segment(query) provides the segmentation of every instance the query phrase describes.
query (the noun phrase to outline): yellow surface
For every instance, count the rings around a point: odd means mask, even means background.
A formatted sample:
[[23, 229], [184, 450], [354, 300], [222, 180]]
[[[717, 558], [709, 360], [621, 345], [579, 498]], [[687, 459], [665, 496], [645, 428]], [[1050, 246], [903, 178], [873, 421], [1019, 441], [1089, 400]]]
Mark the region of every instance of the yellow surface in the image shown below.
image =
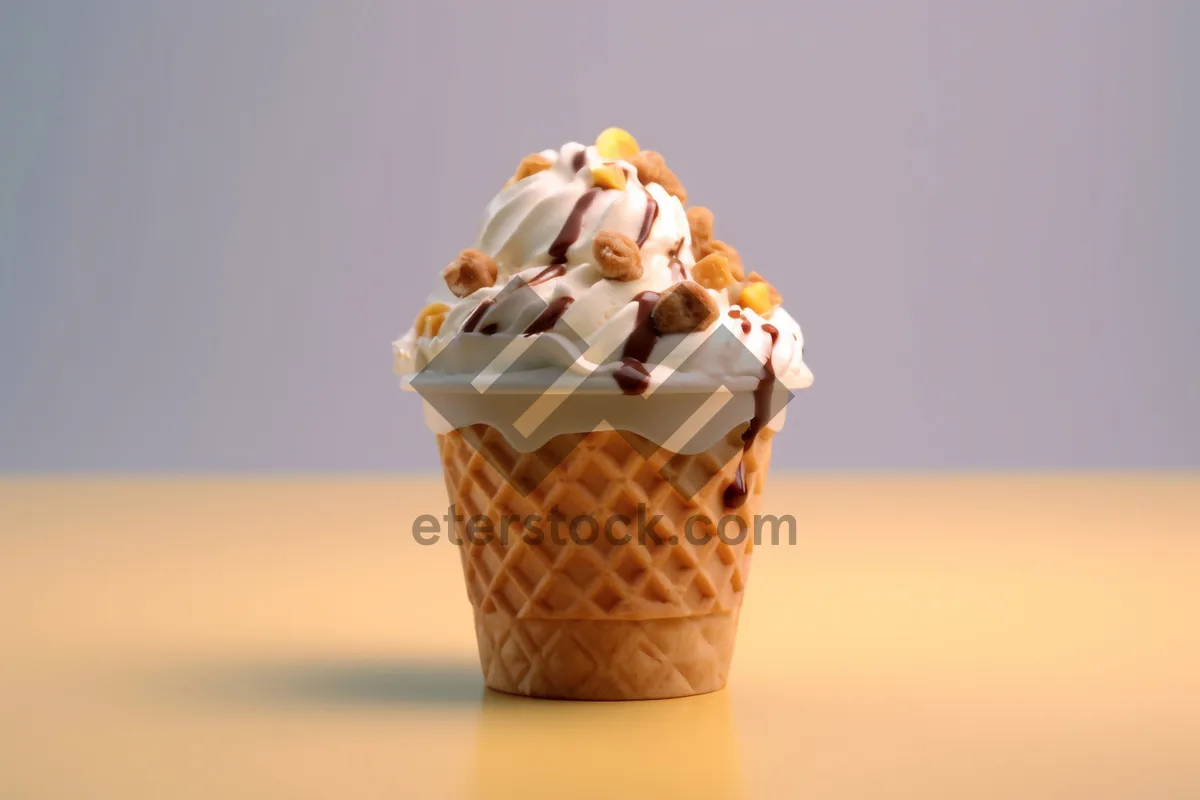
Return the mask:
[[763, 510], [797, 515], [801, 533], [795, 546], [763, 546], [756, 553], [729, 690], [705, 697], [640, 704], [573, 704], [515, 699], [483, 692], [457, 553], [445, 542], [422, 548], [410, 538], [415, 515], [444, 512], [444, 489], [433, 479], [145, 480], [0, 480], [0, 797], [636, 797], [1198, 797], [1200, 789], [1200, 476], [1109, 476], [773, 478]]

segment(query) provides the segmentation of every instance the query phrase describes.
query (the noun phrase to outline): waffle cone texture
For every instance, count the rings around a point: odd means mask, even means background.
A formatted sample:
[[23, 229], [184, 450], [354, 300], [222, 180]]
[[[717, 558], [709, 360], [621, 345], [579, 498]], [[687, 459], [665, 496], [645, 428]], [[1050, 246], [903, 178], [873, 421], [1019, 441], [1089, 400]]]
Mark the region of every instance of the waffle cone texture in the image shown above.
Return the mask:
[[[492, 427], [476, 425], [437, 436], [449, 498], [456, 507], [459, 547], [486, 686], [500, 691], [535, 697], [587, 700], [622, 700], [679, 697], [715, 691], [726, 685], [753, 547], [753, 522], [769, 464], [771, 433], [765, 430], [741, 456], [740, 428], [710, 450], [688, 456], [660, 450], [649, 441], [628, 432], [607, 431], [559, 436], [531, 453], [518, 452]], [[724, 490], [734, 481], [738, 462], [742, 460], [748, 497], [738, 509], [725, 508]], [[664, 475], [712, 475], [697, 491], [680, 493]], [[486, 515], [495, 535], [469, 534], [465, 521]], [[609, 536], [588, 524], [569, 535], [570, 521], [584, 515], [609, 526]], [[638, 513], [645, 520], [661, 515], [650, 536], [639, 532]], [[553, 511], [561, 521], [556, 536], [545, 522]], [[740, 528], [727, 518], [718, 536], [716, 524], [729, 515], [740, 518]], [[513, 486], [536, 484], [524, 495]]]

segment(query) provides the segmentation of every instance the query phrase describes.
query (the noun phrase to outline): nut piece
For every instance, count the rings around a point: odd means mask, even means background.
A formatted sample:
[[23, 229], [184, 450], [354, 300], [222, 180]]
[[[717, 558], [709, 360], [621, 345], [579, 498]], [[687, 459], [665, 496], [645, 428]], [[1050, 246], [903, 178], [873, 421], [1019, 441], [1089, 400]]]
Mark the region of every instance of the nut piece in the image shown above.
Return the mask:
[[644, 185], [652, 183], [658, 183], [670, 194], [678, 198], [682, 204], [687, 202], [687, 194], [677, 177], [667, 166], [661, 154], [655, 151], [641, 151], [629, 162], [637, 169], [639, 181]]
[[776, 288], [755, 271], [751, 271], [746, 277], [746, 280], [752, 283], [762, 282], [767, 286], [769, 299], [773, 307], [780, 305], [782, 301], [782, 297]]
[[639, 248], [634, 240], [618, 231], [602, 230], [595, 237], [593, 243], [593, 254], [602, 276], [608, 280], [631, 281], [642, 277], [643, 271]]
[[681, 204], [686, 204], [688, 196], [686, 191], [674, 173], [664, 164], [662, 172], [659, 174], [657, 182], [671, 195], [677, 198]]
[[665, 168], [665, 162], [661, 154], [655, 151], [640, 151], [630, 162], [637, 170], [639, 180], [644, 186], [657, 181], [659, 176]]
[[740, 282], [745, 279], [744, 267], [741, 259], [736, 249], [721, 240], [711, 240], [693, 244], [693, 252], [695, 259], [700, 260], [712, 253], [720, 253], [728, 259], [729, 267], [735, 279]]
[[722, 290], [736, 282], [728, 261], [727, 257], [721, 253], [713, 252], [696, 262], [690, 270], [696, 281], [707, 289]]
[[414, 326], [419, 338], [432, 337], [437, 336], [448, 312], [450, 311], [450, 307], [444, 303], [434, 302], [424, 307], [417, 316]]
[[772, 309], [768, 286], [763, 282], [753, 282], [748, 284], [742, 289], [738, 302], [741, 307], [754, 310], [759, 316], [768, 317]]
[[681, 333], [688, 333], [705, 330], [717, 319], [719, 312], [717, 304], [705, 288], [693, 281], [683, 281], [673, 286], [659, 298], [652, 312], [654, 326], [660, 334]]
[[592, 169], [593, 184], [598, 188], [607, 189], [624, 190], [626, 186], [626, 175], [624, 169], [614, 164], [606, 164]]
[[629, 161], [639, 153], [639, 147], [635, 138], [625, 130], [615, 127], [610, 127], [602, 132], [597, 138], [595, 146], [599, 155], [603, 158], [609, 160], [622, 160]]
[[461, 251], [454, 261], [445, 268], [442, 275], [449, 289], [455, 296], [461, 298], [466, 297], [481, 288], [494, 286], [497, 276], [497, 264], [490, 256], [476, 249], [466, 249]]
[[547, 158], [539, 154], [531, 154], [522, 159], [518, 166], [515, 174], [513, 180], [518, 181], [551, 167], [551, 161]]
[[706, 243], [712, 241], [713, 233], [713, 214], [708, 208], [701, 206], [694, 206], [686, 210], [686, 214], [689, 225], [693, 248], [699, 243]]

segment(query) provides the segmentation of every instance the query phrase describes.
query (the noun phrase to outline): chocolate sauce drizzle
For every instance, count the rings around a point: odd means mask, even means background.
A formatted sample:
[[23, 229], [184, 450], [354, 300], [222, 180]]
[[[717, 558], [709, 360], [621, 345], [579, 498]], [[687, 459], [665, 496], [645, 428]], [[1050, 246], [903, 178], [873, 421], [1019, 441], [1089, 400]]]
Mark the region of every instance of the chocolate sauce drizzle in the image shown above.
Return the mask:
[[656, 202], [647, 190], [643, 188], [647, 203], [643, 220], [636, 242], [637, 245], [640, 249], [647, 241], [658, 213], [658, 206]]
[[540, 271], [529, 280], [523, 283], [527, 286], [534, 286], [565, 274], [567, 268], [562, 264], [551, 264]]
[[[569, 248], [577, 242], [582, 230], [583, 218], [601, 190], [593, 187], [579, 197], [549, 249], [550, 264], [529, 280], [515, 278], [494, 297], [481, 301], [464, 322], [461, 331], [465, 333], [477, 332], [489, 336], [499, 331], [499, 324], [491, 323], [479, 327], [488, 311], [521, 288], [530, 287], [565, 274]], [[627, 394], [642, 394], [649, 385], [648, 374], [644, 364], [658, 337], [650, 315], [659, 296], [652, 292], [643, 292], [634, 299], [639, 304], [636, 328], [626, 343], [616, 380]], [[523, 332], [524, 336], [550, 331], [576, 298], [564, 296], [554, 299]], [[646, 207], [637, 242], [639, 248], [647, 241], [658, 213], [658, 204], [646, 190]], [[684, 241], [681, 237], [671, 255], [671, 268], [686, 279], [686, 273], [678, 257]], [[586, 163], [586, 150], [581, 150], [572, 158], [572, 167], [578, 172]]]
[[659, 294], [652, 291], [645, 291], [638, 294], [633, 300], [637, 303], [635, 325], [623, 348], [620, 364], [614, 372], [614, 378], [624, 394], [631, 395], [642, 395], [649, 386], [649, 372], [645, 364], [659, 338], [659, 334], [653, 323], [652, 311], [659, 298]]
[[672, 272], [672, 276], [678, 281], [688, 280], [689, 277], [679, 257], [681, 251], [684, 244], [685, 239], [681, 237], [669, 254], [669, 266]]
[[594, 201], [600, 190], [595, 188], [589, 190], [579, 197], [563, 225], [558, 235], [550, 246], [548, 253], [551, 259], [551, 265], [565, 264], [567, 260], [567, 251], [577, 240], [581, 232], [583, 216]]
[[743, 334], [749, 334], [752, 328], [752, 325], [749, 319], [742, 316], [741, 310], [737, 307], [733, 307], [728, 310], [729, 317], [736, 319], [741, 318], [741, 322], [740, 326], [742, 330]]
[[553, 300], [529, 325], [523, 332], [524, 336], [542, 333], [550, 330], [558, 321], [573, 303], [575, 298], [568, 296], [562, 296]]
[[773, 351], [778, 339], [779, 331], [773, 324], [763, 324], [763, 330], [772, 338], [763, 367], [763, 374], [754, 390], [754, 411], [748, 427], [742, 435], [742, 454], [736, 469], [734, 480], [725, 490], [723, 494], [724, 505], [728, 508], [739, 508], [745, 503], [748, 493], [745, 475], [745, 455], [766, 423], [771, 412], [771, 399], [776, 378], [772, 360]]
[[474, 332], [480, 321], [489, 308], [495, 304], [495, 298], [485, 299], [473, 310], [464, 323], [460, 332], [467, 333]]
[[576, 173], [586, 165], [586, 148], [580, 150], [573, 156], [572, 163], [572, 168]]
[[[520, 289], [534, 286], [565, 274], [568, 250], [577, 240], [582, 230], [582, 218], [595, 199], [600, 190], [592, 188], [579, 197], [548, 251], [551, 263], [529, 280], [514, 278], [494, 297], [483, 300], [472, 312], [464, 323], [461, 332], [466, 333], [474, 332], [489, 310]], [[498, 332], [499, 326], [495, 324], [488, 324], [479, 329], [480, 334], [489, 335]], [[574, 158], [581, 166], [586, 152], [581, 150]], [[571, 301], [562, 306], [559, 317], [574, 298], [567, 298]], [[553, 318], [546, 327], [552, 327], [558, 318]]]
[[[509, 282], [502, 290], [493, 297], [482, 301], [472, 312], [463, 325], [461, 332], [466, 333], [474, 332], [490, 308], [498, 304], [522, 288], [534, 286], [564, 274], [566, 270], [562, 264], [552, 264], [544, 268], [531, 278], [527, 280], [518, 277]], [[484, 335], [490, 335], [496, 333], [499, 328], [495, 323], [483, 326], [478, 332]]]

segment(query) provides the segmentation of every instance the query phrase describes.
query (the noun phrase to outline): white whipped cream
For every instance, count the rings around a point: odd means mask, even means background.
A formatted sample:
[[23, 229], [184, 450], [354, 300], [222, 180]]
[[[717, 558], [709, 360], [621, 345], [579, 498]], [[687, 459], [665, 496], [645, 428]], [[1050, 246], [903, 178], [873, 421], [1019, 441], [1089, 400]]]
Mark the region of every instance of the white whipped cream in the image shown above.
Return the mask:
[[[678, 282], [694, 262], [688, 223], [682, 204], [656, 183], [643, 187], [632, 164], [602, 159], [594, 147], [570, 142], [557, 151], [544, 151], [552, 166], [505, 187], [487, 206], [475, 247], [496, 259], [498, 269], [497, 284], [453, 302], [437, 337], [418, 337], [414, 329], [393, 344], [395, 372], [408, 377], [423, 370], [442, 371], [449, 385], [457, 378], [478, 382], [480, 373], [503, 372], [513, 355], [512, 337], [521, 338], [522, 365], [552, 375], [570, 371], [593, 390], [619, 392], [612, 376], [616, 364], [612, 358], [634, 330], [639, 293], [665, 291]], [[761, 377], [768, 353], [776, 380], [790, 389], [807, 388], [813, 377], [803, 360], [803, 336], [796, 321], [780, 307], [767, 319], [732, 302], [727, 290], [708, 290], [721, 313], [718, 322], [701, 332], [660, 337], [645, 362], [650, 371], [650, 392], [668, 382], [673, 389], [724, 386], [733, 391], [751, 390]], [[641, 249], [643, 276], [630, 282], [603, 279], [592, 257], [593, 240], [601, 230], [617, 231], [637, 240], [648, 217], [649, 197], [658, 207]], [[590, 203], [577, 219], [578, 231], [559, 260], [566, 269], [530, 287], [513, 281], [531, 281], [553, 262], [550, 252], [581, 200], [591, 191]], [[522, 332], [553, 302], [566, 296], [573, 300], [550, 331], [519, 337]], [[626, 171], [627, 182], [624, 190], [594, 189], [591, 169], [613, 162]], [[687, 362], [688, 374], [675, 377], [683, 355], [693, 351], [721, 329], [726, 332], [719, 356]], [[779, 332], [773, 338], [763, 326], [772, 326]], [[467, 322], [473, 322], [472, 332], [462, 333]], [[537, 386], [539, 376], [531, 376], [531, 385]], [[481, 303], [491, 304], [481, 316]]]

